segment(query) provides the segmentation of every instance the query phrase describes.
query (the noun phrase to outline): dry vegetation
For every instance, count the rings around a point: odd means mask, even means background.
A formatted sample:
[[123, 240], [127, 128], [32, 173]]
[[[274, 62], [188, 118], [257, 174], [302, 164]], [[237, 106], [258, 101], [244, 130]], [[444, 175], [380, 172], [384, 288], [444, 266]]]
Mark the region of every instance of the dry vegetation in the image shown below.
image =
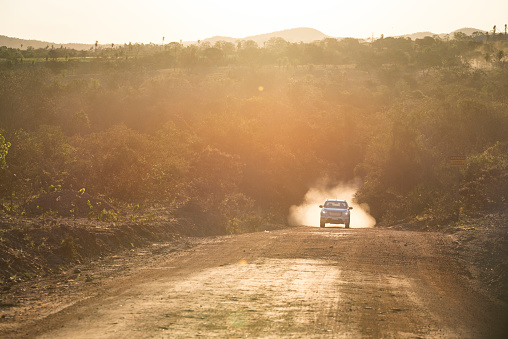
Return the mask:
[[[30, 248], [47, 249], [69, 251], [72, 258], [76, 225], [103, 223], [108, 229], [156, 227], [147, 233], [160, 234], [161, 239], [176, 232], [170, 225], [200, 225], [197, 234], [254, 232], [262, 223], [284, 223], [289, 206], [300, 202], [308, 188], [324, 176], [337, 183], [360, 177], [364, 184], [355, 197], [359, 203], [369, 203], [372, 215], [383, 225], [416, 220], [431, 228], [507, 209], [508, 182], [508, 69], [505, 59], [508, 42], [501, 36], [486, 41], [459, 34], [453, 40], [385, 38], [367, 44], [354, 39], [327, 39], [311, 44], [292, 44], [274, 37], [262, 49], [252, 42], [204, 44], [186, 47], [176, 43], [164, 45], [129, 45], [86, 51], [60, 49], [20, 50], [0, 48], [0, 103], [0, 205], [3, 218], [0, 240], [2, 269], [4, 282], [23, 270], [12, 264]], [[47, 218], [69, 226], [56, 239], [35, 243], [32, 236], [33, 229], [44, 229]], [[449, 156], [466, 155], [465, 168], [449, 168]], [[43, 216], [35, 220], [25, 218], [35, 213]], [[39, 202], [50, 200], [49, 208]]]

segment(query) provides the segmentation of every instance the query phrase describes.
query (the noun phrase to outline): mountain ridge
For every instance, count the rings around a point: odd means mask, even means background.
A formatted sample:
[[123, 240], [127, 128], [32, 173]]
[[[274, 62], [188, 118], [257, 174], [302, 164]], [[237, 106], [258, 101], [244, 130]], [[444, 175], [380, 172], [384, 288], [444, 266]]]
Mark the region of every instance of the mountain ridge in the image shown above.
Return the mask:
[[[345, 37], [333, 37], [325, 34], [316, 29], [307, 27], [300, 27], [256, 35], [249, 36], [242, 38], [237, 38], [222, 36], [216, 36], [197, 41], [187, 41], [181, 42], [186, 46], [203, 42], [208, 42], [212, 45], [219, 41], [223, 41], [235, 43], [244, 40], [253, 40], [261, 46], [270, 39], [275, 37], [279, 37], [291, 43], [296, 43], [301, 42], [308, 43], [321, 40], [327, 38], [334, 38], [341, 39]], [[0, 46], [4, 46], [10, 48], [18, 48], [25, 49], [29, 47], [37, 48], [48, 48], [52, 47], [57, 48], [66, 48], [78, 50], [87, 50], [95, 47], [95, 42], [87, 44], [83, 43], [58, 43], [29, 39], [22, 39], [0, 35]], [[483, 30], [467, 27], [448, 33], [435, 34], [429, 31], [407, 34], [393, 37], [399, 37], [415, 39], [420, 39], [429, 36], [437, 36], [444, 38], [448, 35], [453, 37], [453, 33], [460, 32], [470, 35], [474, 32], [486, 32]], [[110, 44], [99, 44], [99, 46], [110, 46]]]
[[456, 30], [449, 33], [441, 33], [437, 34], [429, 31], [412, 33], [398, 36], [397, 37], [407, 38], [411, 38], [413, 40], [425, 38], [425, 37], [430, 36], [430, 37], [437, 36], [443, 39], [447, 37], [448, 36], [453, 38], [453, 34], [456, 33], [463, 33], [467, 35], [471, 35], [476, 32], [480, 32], [484, 33], [487, 31], [469, 27], [465, 27]]

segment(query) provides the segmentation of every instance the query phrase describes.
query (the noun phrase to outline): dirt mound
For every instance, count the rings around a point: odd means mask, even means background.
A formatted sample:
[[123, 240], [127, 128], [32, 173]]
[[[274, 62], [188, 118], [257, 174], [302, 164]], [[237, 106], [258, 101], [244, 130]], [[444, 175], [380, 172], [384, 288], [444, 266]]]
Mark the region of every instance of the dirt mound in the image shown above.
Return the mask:
[[119, 224], [107, 222], [91, 221], [85, 218], [78, 219], [52, 218], [0, 218], [0, 288], [7, 289], [13, 284], [40, 276], [57, 272], [63, 267], [84, 262], [94, 258], [124, 250], [146, 246], [152, 243], [173, 240], [188, 231], [189, 227], [177, 220], [162, 222], [152, 222], [148, 224], [141, 222], [124, 222]]
[[56, 216], [73, 217], [87, 217], [91, 212], [97, 214], [104, 210], [108, 211], [115, 210], [113, 206], [104, 200], [96, 198], [86, 193], [70, 190], [62, 190], [64, 191], [54, 192], [42, 195], [28, 203], [25, 207], [25, 211], [27, 215], [32, 216], [47, 214]]
[[504, 302], [508, 302], [508, 211], [500, 211], [480, 217], [472, 217], [462, 216], [460, 220], [445, 225], [429, 225], [426, 220], [402, 223], [386, 227], [386, 229], [419, 231], [424, 232], [441, 232], [449, 235], [453, 240], [457, 256], [468, 269], [473, 277], [482, 282], [479, 288], [487, 291]]
[[[222, 235], [227, 232], [216, 214], [203, 211], [194, 203], [179, 209], [159, 206], [130, 212], [124, 210], [120, 213], [114, 213], [111, 218], [103, 217], [100, 213], [105, 210], [116, 210], [113, 206], [103, 200], [95, 198], [85, 193], [67, 190], [43, 195], [35, 199], [26, 206], [25, 210], [28, 217], [0, 216], [0, 290], [8, 291], [13, 285], [39, 277], [53, 275], [70, 266], [80, 264], [122, 251], [143, 247], [157, 243], [170, 241], [188, 236], [193, 237]], [[93, 213], [93, 217], [88, 219], [89, 213]], [[259, 229], [267, 229], [264, 225]]]

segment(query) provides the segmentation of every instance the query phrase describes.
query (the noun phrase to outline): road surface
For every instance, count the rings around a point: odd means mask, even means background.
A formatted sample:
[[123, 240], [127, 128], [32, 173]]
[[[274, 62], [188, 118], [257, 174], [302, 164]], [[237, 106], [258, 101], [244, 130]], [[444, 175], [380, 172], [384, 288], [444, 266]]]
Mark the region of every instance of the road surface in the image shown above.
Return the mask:
[[491, 299], [475, 286], [466, 268], [455, 258], [450, 238], [443, 234], [377, 229], [297, 227], [283, 230], [222, 237], [202, 238], [193, 246], [177, 251], [162, 248], [156, 255], [156, 259], [144, 264], [130, 264], [128, 275], [106, 279], [89, 279], [79, 292], [58, 303], [39, 301], [39, 307], [19, 315], [19, 321], [3, 328], [6, 337], [75, 338], [185, 338], [197, 337], [238, 338], [242, 337], [281, 338], [501, 338], [505, 335], [506, 309], [504, 305]]

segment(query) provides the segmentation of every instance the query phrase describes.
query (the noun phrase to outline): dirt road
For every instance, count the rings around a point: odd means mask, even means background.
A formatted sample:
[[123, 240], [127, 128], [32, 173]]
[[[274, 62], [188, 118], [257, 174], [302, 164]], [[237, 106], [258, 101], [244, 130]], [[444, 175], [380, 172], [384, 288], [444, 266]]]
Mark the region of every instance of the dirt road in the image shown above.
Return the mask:
[[[112, 279], [90, 279], [51, 303], [53, 296], [40, 297], [34, 305], [19, 311], [13, 321], [0, 322], [0, 330], [8, 337], [75, 338], [176, 338], [203, 337], [322, 338], [502, 338], [506, 333], [506, 306], [484, 295], [468, 274], [467, 268], [455, 259], [451, 239], [444, 234], [376, 229], [359, 229], [298, 227], [290, 229], [241, 235], [200, 239], [196, 244], [176, 251], [164, 246], [146, 260], [126, 262], [129, 273]], [[110, 260], [105, 266], [114, 266], [116, 261]]]

